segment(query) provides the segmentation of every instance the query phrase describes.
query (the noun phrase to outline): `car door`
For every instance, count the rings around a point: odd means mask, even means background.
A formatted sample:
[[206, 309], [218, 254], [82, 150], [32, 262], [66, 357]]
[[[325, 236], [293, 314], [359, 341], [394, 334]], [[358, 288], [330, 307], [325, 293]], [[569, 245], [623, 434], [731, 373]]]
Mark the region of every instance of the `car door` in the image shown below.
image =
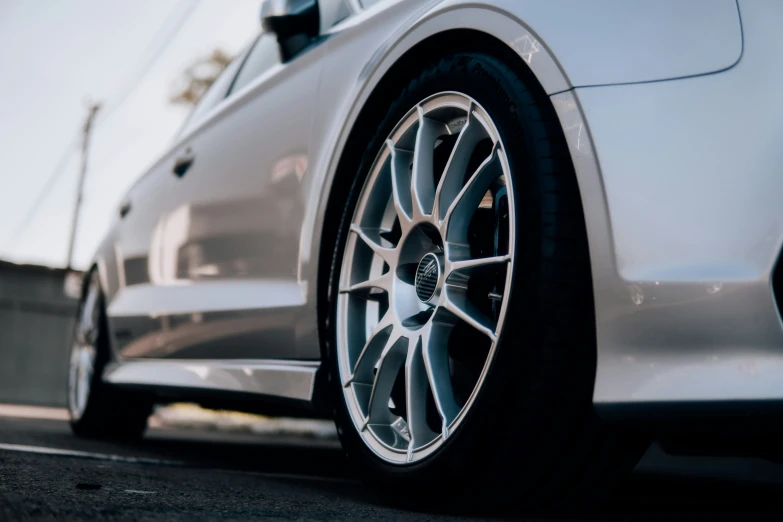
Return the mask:
[[131, 188], [122, 201], [118, 210], [118, 222], [114, 228], [110, 252], [106, 259], [114, 266], [108, 267], [108, 271], [116, 275], [107, 289], [107, 316], [114, 349], [119, 350], [136, 340], [149, 341], [159, 327], [159, 320], [148, 315], [144, 310], [151, 290], [155, 287], [150, 238], [155, 229], [161, 197], [167, 190], [168, 178], [162, 170], [166, 170], [162, 162], [158, 162]]
[[124, 352], [122, 356], [191, 359], [284, 359], [297, 357], [296, 344], [299, 310], [305, 304], [306, 289], [298, 280], [299, 233], [305, 207], [301, 183], [308, 166], [310, 132], [325, 46], [316, 42], [289, 61], [283, 63], [274, 34], [261, 34], [243, 59], [226, 98], [217, 109], [185, 135], [177, 148], [179, 155], [171, 160], [173, 187], [165, 197], [151, 255], [156, 261], [158, 285], [164, 289], [152, 312], [159, 322], [158, 342]]
[[[171, 196], [177, 188], [177, 180], [172, 171], [177, 159], [186, 152], [186, 147], [176, 141], [174, 146], [160, 157], [125, 195], [118, 210], [118, 222], [109, 238], [111, 244], [104, 261], [112, 264], [105, 272], [115, 275], [106, 281], [107, 313], [113, 349], [119, 357], [129, 358], [154, 355], [164, 344], [163, 334], [168, 328], [168, 318], [158, 312], [160, 308], [166, 308], [167, 280], [160, 254], [160, 242], [172, 235], [171, 228], [177, 224], [172, 223], [166, 210], [171, 204]], [[238, 69], [243, 53], [236, 61], [228, 66], [199, 101], [186, 122], [185, 129], [197, 124], [224, 98]]]

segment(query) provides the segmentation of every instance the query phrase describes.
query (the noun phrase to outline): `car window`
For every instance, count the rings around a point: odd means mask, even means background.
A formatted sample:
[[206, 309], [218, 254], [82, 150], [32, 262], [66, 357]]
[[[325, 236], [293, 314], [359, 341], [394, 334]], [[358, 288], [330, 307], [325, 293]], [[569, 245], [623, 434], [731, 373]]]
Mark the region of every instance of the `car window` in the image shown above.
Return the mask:
[[229, 64], [201, 97], [191, 111], [182, 127], [177, 135], [182, 135], [199, 123], [207, 113], [224, 99], [234, 77], [242, 61], [241, 55]]
[[335, 25], [349, 17], [355, 12], [360, 10], [357, 0], [319, 0], [320, 22], [320, 30], [322, 34]]
[[274, 34], [262, 34], [258, 38], [242, 64], [241, 68], [232, 85], [229, 91], [229, 96], [233, 93], [237, 92], [247, 85], [260, 75], [274, 66], [281, 62], [279, 46]]

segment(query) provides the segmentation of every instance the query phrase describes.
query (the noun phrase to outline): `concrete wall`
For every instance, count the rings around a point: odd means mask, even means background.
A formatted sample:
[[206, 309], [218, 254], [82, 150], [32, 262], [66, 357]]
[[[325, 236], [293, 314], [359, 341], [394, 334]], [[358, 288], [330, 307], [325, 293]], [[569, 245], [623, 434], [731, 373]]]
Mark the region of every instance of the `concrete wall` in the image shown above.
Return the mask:
[[9, 402], [56, 406], [66, 406], [67, 371], [70, 343], [76, 310], [77, 301], [64, 295], [65, 270], [28, 265], [17, 265], [0, 261], [0, 402]]

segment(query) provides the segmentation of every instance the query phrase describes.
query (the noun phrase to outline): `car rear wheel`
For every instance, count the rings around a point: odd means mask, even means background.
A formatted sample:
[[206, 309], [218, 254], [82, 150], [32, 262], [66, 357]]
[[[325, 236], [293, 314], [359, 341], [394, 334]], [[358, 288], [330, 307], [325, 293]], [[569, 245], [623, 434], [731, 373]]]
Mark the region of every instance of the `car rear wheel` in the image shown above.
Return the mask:
[[391, 499], [435, 503], [442, 498], [459, 504], [479, 499], [546, 503], [565, 495], [584, 498], [618, 470], [629, 469], [644, 446], [615, 435], [598, 421], [591, 406], [595, 370], [595, 335], [590, 261], [578, 187], [565, 140], [550, 101], [527, 69], [513, 70], [492, 56], [466, 53], [453, 55], [423, 70], [399, 95], [375, 130], [350, 191], [338, 229], [330, 279], [326, 347], [337, 427], [344, 448], [380, 494]]
[[79, 436], [90, 438], [121, 439], [137, 439], [143, 435], [152, 406], [151, 400], [138, 392], [131, 392], [114, 388], [103, 382], [102, 375], [110, 356], [107, 325], [104, 306], [104, 299], [97, 273], [93, 271], [89, 274], [83, 297], [80, 303], [76, 322], [69, 366], [68, 385], [68, 406], [72, 431]]

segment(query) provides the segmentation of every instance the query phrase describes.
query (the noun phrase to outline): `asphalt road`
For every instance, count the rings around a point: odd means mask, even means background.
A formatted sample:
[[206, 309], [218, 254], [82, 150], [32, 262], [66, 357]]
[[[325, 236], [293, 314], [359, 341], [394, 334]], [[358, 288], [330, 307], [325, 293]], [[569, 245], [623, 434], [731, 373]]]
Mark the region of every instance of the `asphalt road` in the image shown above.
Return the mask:
[[[132, 445], [86, 441], [73, 437], [64, 421], [0, 417], [0, 521], [23, 520], [246, 520], [255, 519], [288, 520], [471, 520], [463, 517], [401, 511], [383, 505], [352, 476], [335, 442], [310, 439], [283, 439], [242, 434], [192, 431], [150, 430], [144, 441]], [[783, 513], [783, 467], [766, 462], [728, 459], [673, 458], [654, 450], [646, 457], [636, 474], [606, 505], [590, 512], [567, 515], [568, 520], [780, 520]], [[564, 520], [557, 513], [538, 514], [531, 519]], [[520, 513], [506, 513], [502, 519], [530, 518]]]

